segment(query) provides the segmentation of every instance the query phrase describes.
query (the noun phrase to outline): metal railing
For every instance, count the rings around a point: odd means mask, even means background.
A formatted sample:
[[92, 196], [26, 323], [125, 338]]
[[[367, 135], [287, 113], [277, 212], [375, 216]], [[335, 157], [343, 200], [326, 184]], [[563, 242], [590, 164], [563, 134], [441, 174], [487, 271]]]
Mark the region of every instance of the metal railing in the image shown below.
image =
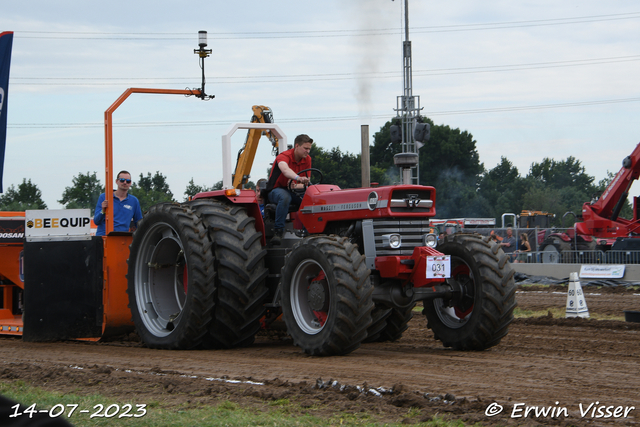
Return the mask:
[[640, 264], [640, 251], [606, 251], [594, 250], [590, 251], [584, 250], [565, 250], [561, 252], [553, 250], [535, 251], [512, 254], [511, 261], [515, 263], [544, 263], [555, 264], [559, 263], [570, 264]]
[[[640, 264], [640, 251], [628, 250], [616, 251], [612, 250], [603, 251], [601, 246], [597, 246], [596, 239], [585, 239], [576, 233], [574, 228], [533, 228], [529, 229], [512, 227], [512, 233], [516, 240], [516, 253], [511, 256], [511, 262], [534, 263], [560, 263], [583, 264]], [[500, 243], [508, 233], [506, 228], [478, 228], [466, 230], [486, 235], [492, 234], [497, 236], [496, 242]], [[530, 252], [519, 253], [521, 242], [520, 234], [526, 234], [531, 248]], [[569, 236], [569, 241], [563, 239]]]

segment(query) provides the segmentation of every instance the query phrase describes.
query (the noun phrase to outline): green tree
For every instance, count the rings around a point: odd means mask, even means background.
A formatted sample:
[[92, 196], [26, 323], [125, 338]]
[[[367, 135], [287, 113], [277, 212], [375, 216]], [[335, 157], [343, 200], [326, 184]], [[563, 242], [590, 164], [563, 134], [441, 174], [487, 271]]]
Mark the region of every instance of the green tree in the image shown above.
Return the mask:
[[[487, 216], [486, 207], [477, 194], [480, 177], [484, 170], [484, 165], [480, 163], [475, 141], [469, 132], [451, 128], [445, 125], [434, 125], [432, 119], [424, 118], [431, 126], [431, 136], [429, 140], [419, 151], [419, 181], [421, 185], [431, 185], [436, 187], [437, 200], [436, 209], [439, 217], [443, 218], [457, 216]], [[401, 144], [391, 144], [390, 127], [393, 122], [389, 121], [374, 136], [374, 143], [370, 150], [371, 163], [378, 171], [385, 170], [384, 179], [379, 180], [382, 185], [400, 181], [398, 168], [394, 166], [393, 156], [402, 150]]]
[[458, 168], [443, 170], [439, 179], [436, 185], [436, 194], [437, 200], [436, 207], [437, 217], [442, 218], [471, 217], [483, 217], [488, 216], [482, 203], [482, 199], [478, 197], [475, 178], [466, 175]]
[[482, 210], [488, 213], [488, 216], [496, 218], [496, 222], [499, 224], [503, 213], [513, 213], [517, 214], [521, 212], [523, 204], [523, 196], [526, 191], [527, 186], [525, 178], [521, 177], [517, 167], [515, 167], [506, 157], [501, 157], [501, 162], [494, 168], [486, 172], [481, 176], [478, 193], [483, 207]]
[[[208, 187], [205, 185], [199, 185], [193, 182], [193, 178], [191, 178], [187, 187], [184, 191], [184, 201], [186, 202], [189, 198], [194, 196], [199, 193], [204, 193], [210, 191], [222, 190], [222, 180], [218, 181], [210, 187]], [[244, 185], [244, 189], [248, 190], [252, 190], [256, 188], [256, 184], [252, 181], [248, 181]]]
[[541, 163], [532, 163], [528, 177], [544, 184], [545, 186], [559, 189], [569, 187], [582, 188], [586, 190], [594, 190], [593, 182], [595, 178], [588, 175], [585, 170], [580, 161], [570, 155], [566, 160], [558, 161], [551, 159], [545, 157]]
[[91, 173], [87, 172], [86, 174], [80, 173], [72, 178], [72, 186], [66, 187], [62, 195], [62, 199], [57, 201], [63, 205], [68, 209], [91, 209], [91, 215], [93, 215], [98, 199], [103, 190], [102, 186], [96, 172]]
[[560, 226], [571, 227], [574, 222], [574, 216], [570, 215], [566, 217], [566, 222], [562, 220], [569, 211], [576, 215], [581, 213], [583, 203], [591, 200], [593, 194], [597, 193], [597, 187], [593, 184], [594, 178], [587, 174], [580, 161], [571, 156], [564, 160], [558, 161], [548, 158], [539, 163], [533, 162], [526, 178], [529, 190], [523, 195], [523, 209], [547, 211], [556, 215], [555, 225]]
[[164, 202], [175, 202], [171, 191], [164, 175], [157, 171], [153, 177], [149, 171], [145, 177], [141, 172], [138, 182], [133, 184], [130, 190], [130, 193], [139, 199], [142, 211], [146, 211], [153, 205]]
[[[185, 201], [199, 193], [204, 192], [219, 190], [223, 189], [223, 181], [221, 180], [217, 182], [212, 186], [210, 187], [198, 185], [194, 183], [193, 179], [192, 177], [187, 186], [184, 193], [185, 197]], [[245, 189], [254, 189], [256, 184], [249, 180], [244, 186]]]
[[475, 140], [469, 132], [451, 128], [445, 125], [433, 125], [432, 121], [428, 120], [431, 124], [431, 138], [420, 150], [420, 184], [425, 185], [432, 185], [442, 180], [443, 172], [459, 170], [469, 185], [476, 187], [484, 170], [484, 165], [480, 162]]
[[[360, 155], [353, 154], [348, 152], [343, 153], [338, 146], [328, 150], [313, 144], [310, 154], [312, 161], [312, 167], [321, 171], [323, 175], [323, 183], [336, 185], [342, 188], [357, 188], [361, 187], [361, 164]], [[312, 182], [317, 182], [318, 176], [316, 173], [311, 175]]]
[[203, 192], [210, 191], [210, 188], [206, 186], [202, 186], [198, 185], [195, 184], [193, 179], [192, 177], [187, 186], [184, 193], [185, 197], [185, 201], [197, 194]]
[[395, 182], [399, 179], [399, 174], [397, 169], [394, 164], [394, 155], [402, 151], [400, 144], [391, 144], [390, 128], [393, 121], [389, 121], [382, 126], [380, 130], [373, 135], [373, 144], [370, 148], [370, 161], [371, 165], [381, 171], [385, 171], [385, 178], [380, 181], [381, 186]]
[[24, 178], [22, 183], [18, 185], [17, 190], [14, 185], [11, 185], [1, 197], [0, 195], [0, 210], [5, 211], [23, 211], [29, 209], [47, 209], [47, 206], [43, 200], [41, 190], [34, 184], [31, 181]]
[[568, 210], [567, 206], [562, 202], [561, 191], [553, 188], [546, 188], [541, 185], [533, 185], [523, 196], [523, 209], [527, 210], [548, 212], [556, 214], [556, 220], [558, 227], [560, 224], [560, 219]]
[[385, 185], [395, 182], [399, 182], [399, 170], [391, 168], [385, 168], [378, 166], [370, 165], [370, 181], [372, 184]]

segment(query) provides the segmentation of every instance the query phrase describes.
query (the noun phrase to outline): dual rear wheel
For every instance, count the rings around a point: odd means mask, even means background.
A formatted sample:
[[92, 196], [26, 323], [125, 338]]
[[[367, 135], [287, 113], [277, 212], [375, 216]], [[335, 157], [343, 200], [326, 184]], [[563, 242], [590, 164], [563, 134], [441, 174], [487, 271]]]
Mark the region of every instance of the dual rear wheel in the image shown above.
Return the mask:
[[264, 312], [263, 302], [267, 292], [265, 281], [267, 270], [264, 265], [264, 252], [261, 245], [261, 234], [256, 231], [253, 218], [248, 216], [244, 208], [212, 200], [207, 200], [178, 204], [166, 203], [153, 206], [140, 223], [130, 248], [128, 279], [129, 305], [136, 328], [144, 343], [149, 347], [168, 349], [213, 348], [229, 348], [251, 344], [260, 326], [260, 319]]
[[[244, 208], [210, 200], [179, 204], [160, 204], [151, 208], [136, 231], [130, 250], [128, 281], [129, 305], [137, 331], [146, 346], [163, 349], [228, 348], [250, 345], [259, 329], [267, 293], [265, 282], [268, 270], [264, 266], [265, 251], [262, 247], [260, 234]], [[372, 290], [364, 258], [347, 239], [330, 236], [305, 238], [288, 253], [282, 273], [282, 296], [283, 316], [294, 342], [309, 354], [322, 356], [346, 354], [358, 348], [367, 335], [367, 327], [371, 324]]]

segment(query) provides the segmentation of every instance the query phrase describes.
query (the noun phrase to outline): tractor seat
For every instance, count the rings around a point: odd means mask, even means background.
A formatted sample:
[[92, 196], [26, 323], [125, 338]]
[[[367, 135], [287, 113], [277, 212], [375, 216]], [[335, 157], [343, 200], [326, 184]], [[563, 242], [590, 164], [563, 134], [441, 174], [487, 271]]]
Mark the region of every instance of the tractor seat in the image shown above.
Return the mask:
[[[273, 203], [269, 203], [264, 205], [264, 215], [265, 219], [268, 218], [275, 220], [275, 213], [277, 205]], [[296, 212], [299, 210], [300, 204], [295, 203], [291, 203], [288, 210], [289, 213]]]
[[[264, 219], [270, 219], [275, 220], [275, 211], [278, 204], [270, 203], [265, 203], [264, 208]], [[259, 184], [261, 198], [266, 202], [268, 202], [268, 197], [269, 193], [266, 189], [267, 182], [265, 181]], [[300, 203], [296, 203], [292, 201], [289, 207], [288, 212], [290, 213], [298, 211], [300, 207]]]

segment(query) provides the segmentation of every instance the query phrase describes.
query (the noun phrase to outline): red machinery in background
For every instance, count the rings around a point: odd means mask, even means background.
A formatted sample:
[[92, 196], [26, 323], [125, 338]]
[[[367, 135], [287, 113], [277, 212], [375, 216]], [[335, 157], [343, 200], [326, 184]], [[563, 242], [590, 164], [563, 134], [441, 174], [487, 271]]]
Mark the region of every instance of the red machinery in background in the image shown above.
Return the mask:
[[627, 200], [632, 183], [640, 177], [640, 144], [638, 144], [632, 153], [623, 160], [622, 167], [600, 197], [595, 201], [584, 203], [582, 213], [576, 226], [576, 232], [597, 238], [598, 248], [604, 250], [640, 250], [640, 225], [638, 197], [633, 197], [633, 219], [627, 219], [618, 217]]

